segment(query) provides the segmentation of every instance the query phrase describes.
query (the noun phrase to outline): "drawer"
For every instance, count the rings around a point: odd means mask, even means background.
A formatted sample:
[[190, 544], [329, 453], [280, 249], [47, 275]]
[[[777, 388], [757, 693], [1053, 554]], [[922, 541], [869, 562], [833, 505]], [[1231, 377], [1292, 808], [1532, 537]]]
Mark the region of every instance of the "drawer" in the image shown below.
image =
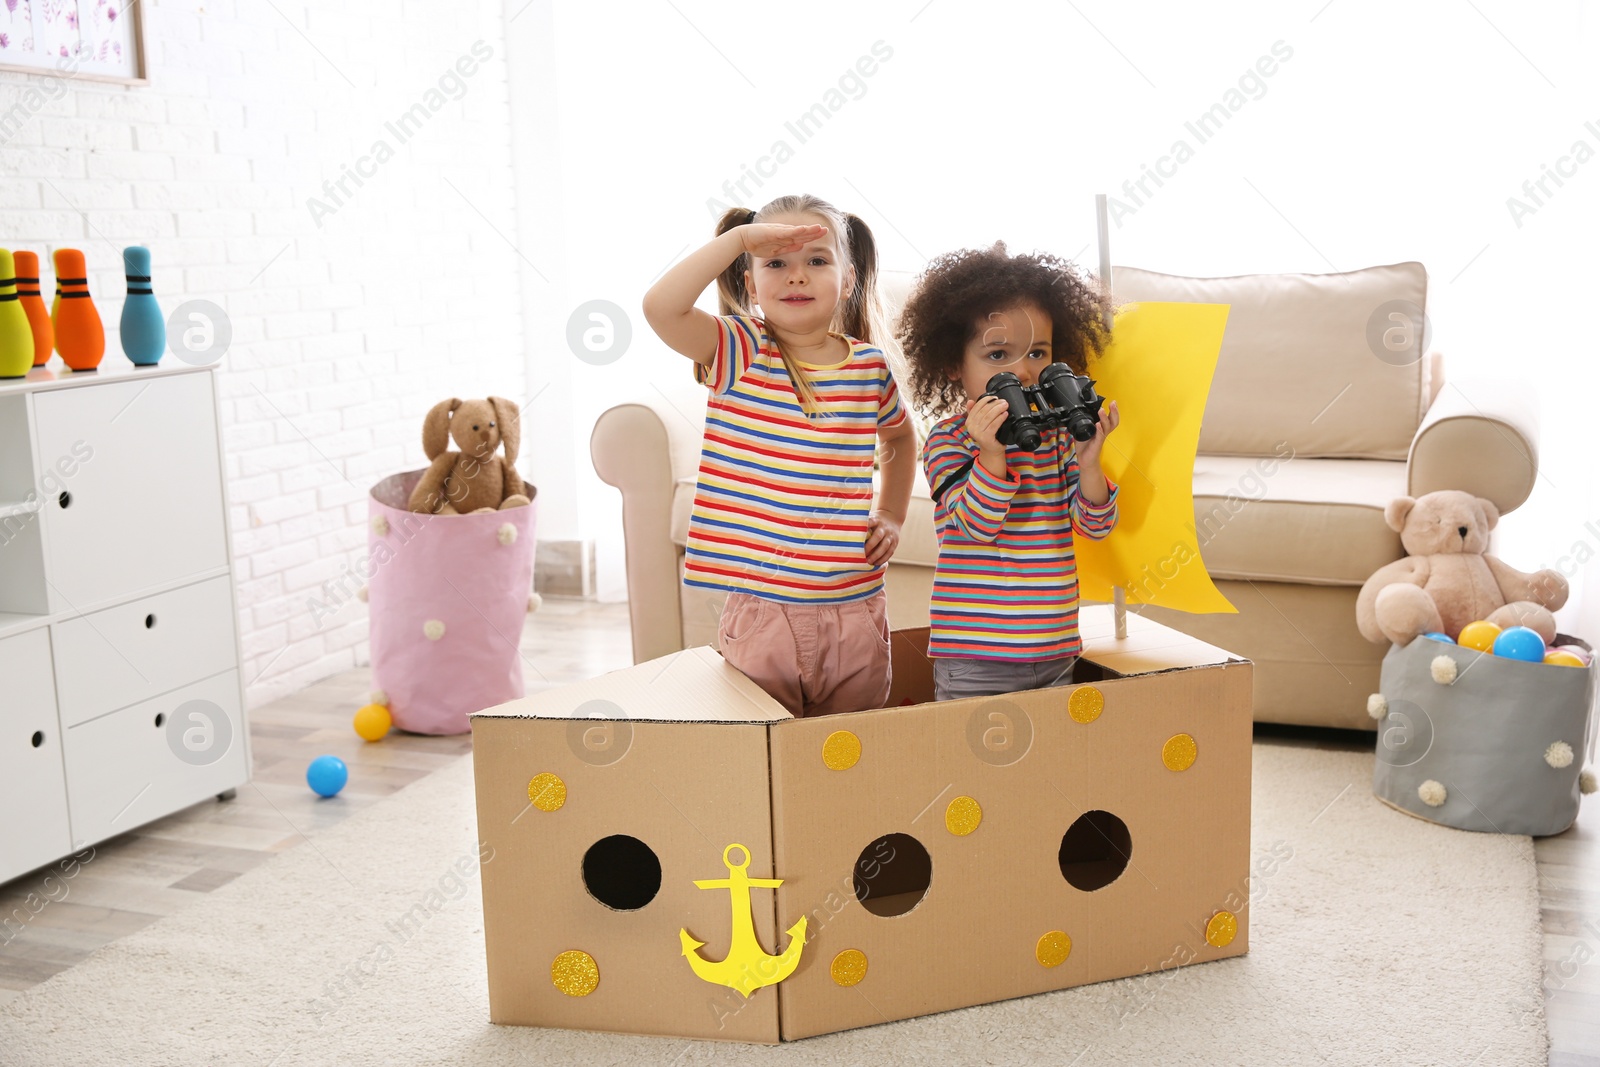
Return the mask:
[[5, 693], [0, 705], [0, 883], [71, 853], [61, 740], [52, 679], [50, 641], [44, 627], [0, 640], [0, 683]]
[[85, 611], [116, 598], [226, 565], [228, 557], [212, 374], [197, 372], [140, 381], [120, 381], [42, 392], [35, 397], [36, 458], [40, 482], [53, 488], [42, 502], [44, 537], [55, 611]]
[[236, 787], [248, 779], [248, 762], [237, 670], [230, 671], [67, 729], [64, 748], [74, 849], [85, 847]]
[[69, 727], [238, 665], [231, 577], [225, 575], [55, 624], [56, 676], [63, 725]]

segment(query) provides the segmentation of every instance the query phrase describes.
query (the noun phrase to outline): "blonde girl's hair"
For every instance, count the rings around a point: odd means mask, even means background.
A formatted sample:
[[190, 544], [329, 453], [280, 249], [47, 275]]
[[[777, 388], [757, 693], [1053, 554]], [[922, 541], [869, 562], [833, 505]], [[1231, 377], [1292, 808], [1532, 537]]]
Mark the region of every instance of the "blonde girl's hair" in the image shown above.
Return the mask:
[[[824, 218], [848, 266], [855, 269], [853, 288], [838, 305], [834, 325], [853, 338], [873, 344], [887, 337], [877, 286], [878, 263], [875, 239], [866, 223], [856, 215], [842, 212], [826, 201], [808, 194], [781, 196], [758, 210], [734, 207], [725, 212], [715, 227], [718, 236], [734, 228], [785, 214], [812, 214]], [[741, 254], [718, 278], [719, 303], [722, 314], [754, 314], [745, 279], [746, 270], [751, 266], [749, 253]], [[781, 358], [804, 412], [814, 414], [817, 409], [816, 391], [805, 368], [780, 347]]]

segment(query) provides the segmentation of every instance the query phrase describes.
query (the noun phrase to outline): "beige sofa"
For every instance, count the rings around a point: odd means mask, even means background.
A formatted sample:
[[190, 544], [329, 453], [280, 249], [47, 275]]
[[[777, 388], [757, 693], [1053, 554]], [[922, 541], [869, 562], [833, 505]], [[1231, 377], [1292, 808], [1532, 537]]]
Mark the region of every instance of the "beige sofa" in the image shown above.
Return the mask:
[[[1367, 575], [1404, 554], [1397, 534], [1384, 523], [1383, 507], [1393, 497], [1455, 487], [1489, 498], [1505, 514], [1525, 502], [1537, 477], [1537, 434], [1532, 411], [1504, 382], [1446, 384], [1441, 356], [1424, 352], [1406, 322], [1426, 305], [1427, 276], [1420, 263], [1404, 263], [1333, 275], [1262, 275], [1209, 279], [1170, 276], [1134, 268], [1115, 268], [1113, 285], [1118, 301], [1178, 300], [1231, 304], [1229, 321], [1203, 423], [1194, 475], [1195, 525], [1206, 566], [1238, 614], [1189, 615], [1151, 607], [1133, 609], [1254, 660], [1255, 718], [1260, 721], [1371, 729], [1365, 699], [1375, 689], [1384, 648], [1367, 643], [1355, 629], [1355, 599]], [[591, 453], [598, 476], [622, 491], [633, 651], [636, 662], [715, 640], [721, 597], [681, 586], [680, 576], [699, 448], [698, 434], [665, 404], [629, 403], [605, 411], [592, 432]], [[937, 548], [927, 487], [919, 480], [900, 549], [887, 571], [891, 624], [896, 628], [924, 626]], [[890, 276], [884, 289], [893, 309], [901, 304], [910, 276]]]

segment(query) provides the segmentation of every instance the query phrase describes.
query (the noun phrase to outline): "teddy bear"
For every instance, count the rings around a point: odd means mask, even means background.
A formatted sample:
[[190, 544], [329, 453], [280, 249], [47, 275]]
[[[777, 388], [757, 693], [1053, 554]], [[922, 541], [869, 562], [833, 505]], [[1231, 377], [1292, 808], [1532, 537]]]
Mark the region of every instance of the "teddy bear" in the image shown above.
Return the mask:
[[1492, 501], [1460, 491], [1448, 490], [1394, 499], [1385, 509], [1385, 523], [1398, 532], [1408, 556], [1378, 569], [1363, 585], [1357, 601], [1357, 628], [1370, 641], [1407, 645], [1420, 634], [1439, 631], [1454, 639], [1468, 622], [1484, 619], [1502, 628], [1524, 625], [1537, 631], [1548, 645], [1556, 638], [1556, 623], [1551, 612], [1566, 603], [1569, 585], [1560, 573], [1546, 569], [1528, 575], [1485, 553], [1489, 533], [1498, 523], [1499, 513]]
[[[508, 399], [492, 396], [484, 400], [445, 399], [432, 407], [425, 418], [422, 433], [423, 448], [432, 463], [409, 496], [409, 511], [431, 514], [467, 514], [529, 505], [531, 495], [515, 468], [520, 442], [520, 408]], [[503, 460], [494, 453], [502, 444], [506, 453]], [[460, 451], [447, 450], [452, 438]]]

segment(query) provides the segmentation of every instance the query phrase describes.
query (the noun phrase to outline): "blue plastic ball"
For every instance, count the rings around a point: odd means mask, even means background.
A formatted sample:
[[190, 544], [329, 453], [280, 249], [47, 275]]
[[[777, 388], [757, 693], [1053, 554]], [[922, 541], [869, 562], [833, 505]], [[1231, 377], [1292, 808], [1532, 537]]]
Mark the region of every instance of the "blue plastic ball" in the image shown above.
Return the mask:
[[306, 780], [312, 790], [323, 797], [332, 797], [341, 791], [348, 781], [348, 768], [342, 760], [332, 755], [322, 755], [311, 761], [306, 772]]
[[1439, 632], [1428, 632], [1421, 635], [1434, 641], [1449, 644], [1455, 644], [1454, 640], [1446, 634]]
[[1544, 642], [1540, 634], [1528, 627], [1517, 626], [1505, 629], [1494, 639], [1493, 652], [1495, 656], [1529, 662], [1542, 663], [1546, 650]]

